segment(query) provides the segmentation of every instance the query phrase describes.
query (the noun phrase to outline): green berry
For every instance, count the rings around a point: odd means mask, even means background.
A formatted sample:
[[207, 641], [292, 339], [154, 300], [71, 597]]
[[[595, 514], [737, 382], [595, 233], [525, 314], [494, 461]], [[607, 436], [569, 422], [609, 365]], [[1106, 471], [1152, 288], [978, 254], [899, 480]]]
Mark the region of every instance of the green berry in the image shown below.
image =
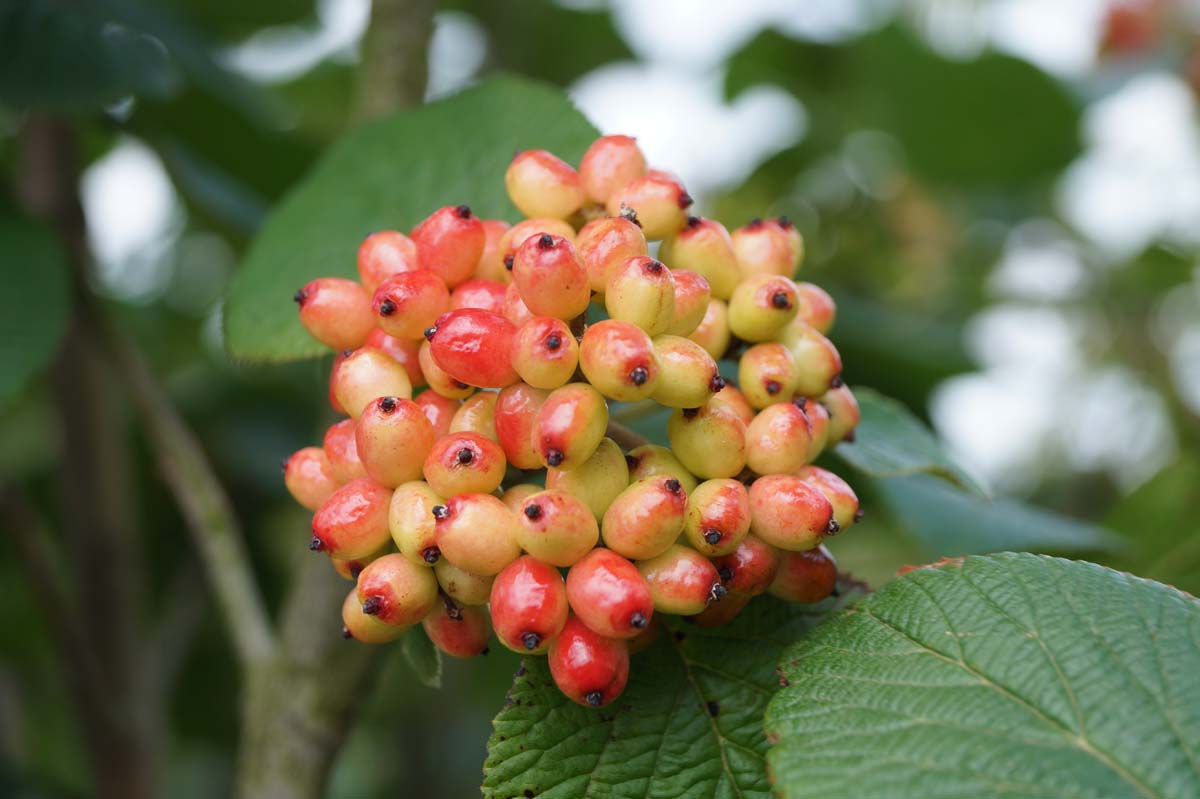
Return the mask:
[[546, 489], [561, 491], [572, 495], [582, 501], [589, 509], [597, 522], [601, 520], [614, 499], [627, 487], [630, 477], [626, 459], [620, 448], [612, 439], [604, 438], [592, 456], [574, 469], [548, 468], [546, 475]]

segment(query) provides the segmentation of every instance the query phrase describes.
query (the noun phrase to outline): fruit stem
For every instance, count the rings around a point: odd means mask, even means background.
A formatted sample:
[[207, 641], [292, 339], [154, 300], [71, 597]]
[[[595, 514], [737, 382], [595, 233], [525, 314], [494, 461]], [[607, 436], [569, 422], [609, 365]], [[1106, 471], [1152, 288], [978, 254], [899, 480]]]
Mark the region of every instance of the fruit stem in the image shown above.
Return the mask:
[[610, 420], [605, 434], [621, 447], [624, 452], [652, 442], [648, 439], [618, 421]]

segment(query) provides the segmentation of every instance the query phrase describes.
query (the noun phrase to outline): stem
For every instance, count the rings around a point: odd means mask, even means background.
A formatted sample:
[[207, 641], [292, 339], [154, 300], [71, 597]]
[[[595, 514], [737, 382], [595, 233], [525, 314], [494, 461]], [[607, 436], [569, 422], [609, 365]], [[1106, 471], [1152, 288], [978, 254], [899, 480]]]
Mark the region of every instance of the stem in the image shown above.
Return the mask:
[[418, 104], [424, 99], [428, 73], [426, 53], [433, 26], [433, 14], [437, 0], [375, 0], [372, 4], [371, 21], [363, 43], [363, 61], [359, 69], [354, 118], [361, 123], [391, 113], [400, 108]]
[[605, 434], [623, 449], [627, 451], [653, 442], [619, 422], [610, 419]]

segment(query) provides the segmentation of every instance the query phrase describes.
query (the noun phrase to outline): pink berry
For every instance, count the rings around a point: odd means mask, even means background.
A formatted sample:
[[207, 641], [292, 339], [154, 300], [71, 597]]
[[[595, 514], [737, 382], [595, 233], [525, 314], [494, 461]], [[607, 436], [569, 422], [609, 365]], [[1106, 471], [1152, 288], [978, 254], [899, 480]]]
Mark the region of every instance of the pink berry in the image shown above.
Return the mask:
[[718, 601], [726, 595], [727, 591], [721, 584], [718, 572], [709, 560], [694, 550], [676, 543], [656, 557], [639, 561], [637, 567], [648, 585], [657, 612], [686, 616], [694, 615], [703, 611], [711, 602]]
[[647, 240], [661, 240], [680, 230], [687, 221], [687, 209], [693, 202], [692, 198], [678, 181], [659, 173], [638, 178], [613, 191], [609, 196], [606, 205], [609, 216], [617, 216], [631, 212], [637, 216]]
[[646, 161], [634, 138], [622, 135], [610, 135], [595, 139], [580, 161], [579, 174], [587, 199], [603, 205], [614, 191], [645, 175], [646, 171]]
[[500, 499], [490, 494], [461, 494], [448, 498], [445, 503], [433, 508], [436, 528], [436, 542], [441, 556], [466, 572], [483, 577], [494, 576], [521, 554], [515, 536], [516, 518]]
[[448, 432], [455, 433], [465, 432], [474, 433], [495, 442], [499, 441], [495, 426], [495, 410], [499, 394], [492, 391], [481, 391], [465, 400], [452, 417]]
[[516, 468], [525, 470], [538, 469], [542, 466], [541, 459], [533, 443], [532, 436], [538, 411], [549, 395], [547, 391], [533, 387], [523, 382], [518, 382], [502, 390], [497, 398], [494, 422], [498, 441], [504, 451], [507, 461]]
[[727, 301], [742, 278], [729, 233], [721, 223], [714, 220], [689, 217], [681, 230], [663, 240], [658, 256], [674, 270], [684, 269], [693, 271], [705, 278], [709, 284], [712, 297]]
[[470, 278], [474, 273], [485, 246], [486, 236], [482, 223], [471, 212], [467, 205], [441, 207], [413, 229], [411, 236], [417, 247], [420, 266], [435, 273], [451, 289]]
[[836, 444], [842, 441], [853, 441], [855, 429], [860, 421], [861, 413], [858, 403], [848, 386], [843, 384], [830, 389], [818, 399], [819, 404], [825, 408], [829, 415], [830, 422], [828, 438], [829, 444]]
[[338, 484], [346, 484], [356, 479], [366, 477], [367, 473], [357, 451], [356, 434], [356, 422], [352, 419], [344, 419], [332, 425], [327, 429], [323, 442], [323, 449], [328, 460], [331, 473]]
[[567, 621], [569, 606], [564, 582], [557, 569], [527, 554], [513, 561], [498, 574], [493, 584], [489, 603], [497, 637], [509, 649], [519, 653], [540, 654], [546, 652]]
[[355, 281], [338, 278], [319, 278], [308, 283], [293, 296], [299, 307], [300, 322], [316, 340], [335, 350], [353, 349], [362, 345], [375, 323], [370, 306], [370, 296], [364, 288]]
[[539, 236], [544, 233], [564, 238], [574, 244], [576, 240], [576, 230], [568, 223], [561, 219], [541, 217], [536, 217], [519, 221], [503, 234], [498, 245], [502, 263], [506, 268], [506, 274], [511, 278], [512, 261], [517, 251], [529, 238]]
[[357, 263], [361, 282], [368, 292], [374, 292], [377, 287], [386, 280], [396, 274], [417, 269], [419, 265], [416, 245], [409, 237], [398, 231], [386, 230], [370, 234], [364, 239], [358, 250]]
[[625, 558], [608, 549], [596, 548], [570, 568], [566, 582], [568, 600], [574, 613], [588, 628], [605, 637], [627, 639], [640, 635], [652, 622], [654, 606], [649, 587], [635, 565]]
[[432, 391], [421, 394], [435, 393], [453, 400], [461, 400], [475, 393], [475, 387], [452, 376], [437, 363], [434, 357], [430, 341], [426, 340], [421, 343], [418, 353], [419, 363], [425, 380]]
[[438, 600], [437, 593], [437, 583], [431, 569], [411, 563], [402, 555], [397, 553], [384, 556], [367, 565], [359, 575], [357, 587], [357, 595], [364, 613], [375, 617], [385, 623], [400, 626], [410, 626], [416, 624], [432, 610]]
[[433, 428], [420, 407], [413, 401], [395, 397], [380, 397], [365, 408], [357, 421], [356, 430], [357, 451], [369, 477], [381, 484], [393, 488], [401, 484], [421, 477], [424, 458], [429, 452], [435, 440]]
[[768, 544], [788, 551], [801, 551], [818, 547], [826, 535], [838, 530], [834, 521], [832, 505], [818, 489], [798, 477], [787, 475], [770, 475], [757, 478], [749, 490], [752, 513], [751, 531]]
[[792, 276], [796, 269], [799, 258], [796, 252], [793, 237], [776, 222], [755, 219], [732, 232], [731, 237], [739, 268], [743, 277], [762, 275]]
[[831, 341], [815, 329], [801, 322], [793, 321], [781, 333], [778, 341], [789, 349], [797, 365], [797, 379], [794, 390], [807, 397], [818, 397], [833, 387], [842, 370], [841, 356]]
[[549, 663], [552, 677], [560, 690], [571, 700], [585, 707], [598, 708], [609, 704], [621, 694], [628, 680], [629, 666], [629, 652], [625, 641], [602, 636], [592, 631], [576, 617], [571, 617], [550, 648]]
[[433, 515], [433, 508], [444, 503], [444, 499], [422, 480], [415, 480], [399, 485], [394, 492], [389, 508], [388, 522], [391, 538], [402, 555], [415, 564], [429, 566], [438, 562], [440, 555], [436, 539], [436, 521]]
[[750, 530], [751, 514], [749, 495], [744, 485], [740, 481], [725, 478], [709, 480], [699, 484], [689, 496], [684, 531], [689, 544], [697, 551], [709, 557], [724, 555], [734, 551]]
[[831, 296], [825, 291], [812, 283], [804, 282], [796, 282], [798, 305], [797, 318], [822, 333], [827, 335], [834, 323], [836, 316], [836, 306]]
[[343, 636], [365, 644], [379, 644], [392, 642], [406, 633], [409, 627], [386, 624], [374, 616], [363, 613], [362, 604], [357, 595], [357, 588], [352, 588], [342, 605]]
[[666, 332], [672, 321], [674, 314], [675, 282], [670, 270], [658, 260], [645, 256], [628, 259], [610, 273], [605, 293], [605, 307], [611, 319], [633, 323], [652, 337]]
[[501, 243], [505, 235], [511, 226], [503, 220], [482, 220], [485, 237], [484, 248], [476, 269], [477, 278], [499, 282], [506, 285], [511, 279], [504, 265], [504, 254]]
[[714, 359], [719, 360], [724, 357], [728, 350], [732, 340], [728, 322], [728, 309], [726, 303], [718, 299], [710, 299], [701, 322], [687, 337], [701, 345]]
[[567, 163], [545, 150], [527, 150], [516, 155], [506, 171], [505, 184], [510, 198], [525, 217], [545, 217], [566, 219], [576, 212], [583, 204], [585, 197], [579, 174]]
[[616, 497], [604, 515], [601, 527], [605, 546], [630, 559], [653, 558], [667, 550], [683, 532], [687, 505], [687, 495], [678, 479], [667, 476], [656, 476], [635, 482]]
[[381, 351], [365, 347], [351, 353], [339, 362], [336, 369], [331, 372], [331, 388], [339, 403], [352, 418], [357, 419], [365, 407], [379, 397], [388, 396], [411, 399], [412, 389], [405, 367]]
[[711, 293], [708, 281], [696, 272], [684, 269], [672, 269], [675, 287], [673, 318], [666, 332], [671, 335], [688, 336], [692, 334], [704, 319], [710, 303]]
[[772, 404], [759, 412], [747, 427], [747, 466], [757, 474], [793, 474], [807, 463], [812, 441], [812, 432], [810, 422], [801, 404], [790, 402]]
[[518, 328], [513, 338], [510, 359], [514, 368], [525, 382], [537, 388], [548, 389], [557, 388], [569, 382], [578, 367], [579, 353], [579, 343], [565, 322], [554, 317], [542, 316], [530, 319]]
[[450, 301], [450, 309], [473, 308], [491, 311], [502, 315], [507, 286], [504, 282], [474, 278], [457, 286], [451, 294]]
[[317, 509], [312, 521], [312, 537], [309, 548], [343, 559], [351, 559], [368, 555], [388, 542], [390, 538], [388, 527], [388, 510], [392, 494], [392, 490], [367, 478], [359, 478], [339, 488]]
[[535, 418], [532, 441], [544, 466], [570, 470], [580, 465], [592, 456], [604, 437], [608, 422], [608, 408], [602, 396], [590, 385], [583, 383], [572, 383], [553, 391], [540, 408]]
[[806, 466], [795, 473], [798, 477], [818, 489], [830, 502], [833, 508], [833, 517], [840, 530], [845, 530], [859, 519], [859, 500], [850, 486], [837, 474], [817, 466]]
[[369, 334], [363, 346], [380, 350], [403, 366], [409, 378], [410, 383], [414, 389], [425, 385], [425, 379], [420, 367], [419, 358], [420, 341], [416, 340], [397, 338], [388, 334], [376, 326]]
[[338, 487], [340, 483], [334, 475], [330, 462], [324, 450], [319, 447], [306, 447], [289, 456], [283, 463], [284, 479], [287, 489], [300, 505], [311, 511], [315, 511]]
[[376, 290], [372, 299], [372, 307], [378, 326], [390, 335], [405, 339], [419, 339], [430, 325], [450, 308], [450, 294], [444, 282], [430, 270], [420, 269], [395, 275], [383, 282]]
[[482, 388], [500, 388], [517, 382], [519, 376], [511, 365], [510, 354], [516, 327], [503, 316], [489, 311], [474, 309], [459, 309], [442, 315], [431, 330], [426, 332], [435, 363], [455, 380]]
[[821, 601], [829, 597], [836, 587], [837, 575], [836, 561], [823, 545], [811, 550], [796, 552], [781, 552], [779, 569], [768, 590], [772, 595], [790, 602], [813, 603]]
[[515, 254], [512, 275], [526, 306], [535, 314], [563, 319], [572, 319], [585, 311], [590, 301], [590, 289], [587, 273], [572, 244], [567, 239], [544, 233], [527, 240]]
[[442, 652], [455, 658], [466, 659], [487, 653], [491, 627], [489, 615], [485, 608], [468, 606], [460, 607], [452, 602], [443, 602], [437, 604], [421, 623], [430, 640]]
[[504, 477], [506, 462], [503, 451], [498, 444], [477, 433], [449, 433], [434, 442], [424, 462], [424, 475], [431, 488], [442, 496], [473, 493], [487, 494], [499, 487]]
[[615, 320], [605, 320], [588, 326], [580, 343], [580, 365], [587, 380], [604, 396], [618, 401], [635, 402], [649, 397], [657, 385], [660, 367], [652, 340], [641, 328], [631, 322]]
[[766, 591], [774, 579], [780, 563], [780, 552], [753, 534], [746, 536], [731, 553], [713, 558], [713, 563], [717, 570], [723, 585], [732, 595], [755, 596]]
[[548, 490], [529, 495], [515, 512], [517, 519], [516, 537], [523, 550], [542, 561], [558, 567], [568, 567], [576, 563], [595, 547], [599, 538], [599, 528], [590, 510], [580, 499], [562, 491]]
[[461, 406], [461, 401], [444, 396], [433, 390], [420, 393], [414, 401], [418, 404], [433, 428], [435, 437], [439, 438], [449, 432], [450, 425], [456, 412]]
[[578, 234], [577, 252], [587, 272], [591, 291], [600, 294], [605, 293], [609, 274], [630, 258], [647, 255], [646, 238], [637, 224], [623, 217], [618, 216], [595, 220], [584, 226]]

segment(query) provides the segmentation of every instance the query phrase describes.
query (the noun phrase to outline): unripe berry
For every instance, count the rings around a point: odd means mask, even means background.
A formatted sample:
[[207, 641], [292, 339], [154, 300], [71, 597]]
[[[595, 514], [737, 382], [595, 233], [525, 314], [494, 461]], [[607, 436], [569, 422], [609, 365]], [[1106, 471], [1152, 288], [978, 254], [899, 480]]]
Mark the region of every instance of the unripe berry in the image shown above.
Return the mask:
[[705, 403], [713, 393], [726, 385], [719, 373], [716, 362], [701, 346], [690, 340], [679, 336], [661, 335], [653, 340], [655, 354], [662, 370], [650, 398], [664, 406], [675, 408], [695, 408]]
[[458, 494], [487, 494], [498, 488], [503, 480], [506, 468], [506, 462], [503, 451], [497, 443], [476, 433], [463, 432], [447, 434], [434, 443], [425, 460], [423, 468], [425, 479], [433, 490], [442, 496], [452, 496]]
[[342, 607], [343, 636], [365, 644], [382, 644], [394, 641], [403, 635], [409, 628], [384, 623], [374, 616], [364, 614], [357, 593], [357, 588], [352, 588], [347, 595]]
[[350, 417], [357, 419], [364, 409], [376, 399], [382, 397], [394, 397], [402, 399], [411, 399], [412, 387], [405, 367], [378, 349], [364, 347], [351, 353], [338, 363], [337, 368], [331, 372], [331, 388], [339, 403]]
[[723, 407], [731, 411], [747, 425], [754, 419], [756, 413], [749, 403], [741, 390], [731, 383], [727, 383], [720, 391], [716, 392], [709, 402]]
[[454, 416], [461, 404], [460, 400], [446, 397], [434, 390], [429, 390], [418, 395], [414, 401], [418, 404], [434, 429], [435, 438], [439, 438], [449, 432], [449, 428]]
[[603, 294], [606, 290], [609, 275], [629, 258], [647, 255], [647, 243], [640, 227], [628, 219], [619, 216], [599, 219], [590, 222], [579, 231], [577, 242], [577, 253], [588, 274], [590, 288], [594, 293]]
[[801, 322], [793, 322], [782, 331], [778, 340], [791, 351], [797, 366], [797, 381], [795, 385], [795, 391], [807, 397], [819, 397], [831, 388], [842, 371], [842, 362], [838, 351], [828, 339], [813, 328]]
[[338, 484], [345, 484], [357, 479], [367, 477], [367, 472], [358, 454], [356, 438], [356, 422], [351, 419], [344, 419], [332, 425], [327, 429], [323, 442], [323, 448], [329, 463], [330, 472]]
[[576, 240], [576, 233], [574, 228], [564, 220], [543, 217], [526, 219], [517, 223], [502, 236], [499, 245], [502, 262], [506, 269], [506, 274], [511, 278], [512, 263], [510, 259], [514, 258], [517, 250], [531, 237], [537, 237], [544, 233], [564, 238], [574, 244]]
[[516, 382], [519, 377], [511, 365], [509, 355], [516, 326], [500, 314], [478, 309], [459, 309], [444, 314], [436, 320], [434, 328], [426, 331], [434, 361], [448, 374], [458, 381], [482, 388], [500, 388]]
[[369, 234], [360, 245], [357, 254], [357, 264], [361, 282], [368, 292], [374, 292], [378, 286], [393, 275], [418, 269], [419, 265], [416, 245], [409, 237], [398, 231], [386, 230]]
[[335, 476], [327, 455], [323, 448], [310, 446], [297, 451], [283, 461], [284, 482], [291, 496], [303, 507], [314, 512], [339, 486], [340, 482]]
[[367, 406], [359, 417], [356, 427], [356, 445], [358, 454], [369, 477], [379, 483], [392, 488], [409, 481], [420, 479], [423, 462], [435, 440], [433, 428], [420, 407], [414, 401], [393, 397], [381, 397]]
[[489, 576], [496, 574], [520, 555], [520, 549], [515, 539], [515, 516], [500, 499], [490, 494], [463, 494], [449, 498], [444, 504], [433, 508], [436, 530], [436, 543], [442, 557], [471, 574]]
[[453, 377], [436, 363], [432, 351], [432, 344], [427, 340], [421, 343], [418, 355], [419, 363], [426, 381], [432, 391], [424, 393], [435, 393], [451, 400], [460, 400], [469, 396], [475, 392], [475, 387]]
[[452, 417], [448, 433], [466, 432], [475, 433], [494, 442], [499, 442], [495, 426], [495, 411], [498, 394], [492, 391], [483, 391], [475, 394], [464, 401]]
[[704, 319], [711, 296], [710, 288], [707, 280], [694, 271], [683, 269], [671, 269], [675, 285], [674, 309], [671, 323], [667, 330], [668, 335], [687, 336], [692, 334]]
[[733, 335], [750, 342], [768, 341], [776, 337], [797, 314], [797, 294], [795, 285], [789, 278], [772, 275], [760, 275], [748, 278], [738, 285], [729, 301], [729, 326]]
[[860, 421], [861, 413], [859, 406], [849, 387], [843, 384], [831, 389], [818, 398], [818, 403], [824, 407], [829, 415], [829, 426], [828, 441], [831, 446], [844, 441], [853, 441], [855, 429]]
[[334, 413], [340, 415], [344, 415], [347, 413], [337, 398], [335, 389], [337, 382], [336, 374], [341, 364], [348, 356], [352, 354], [355, 350], [343, 350], [335, 353], [331, 366], [329, 376], [329, 384], [327, 393], [329, 404]]
[[509, 197], [525, 217], [546, 217], [566, 219], [576, 212], [584, 204], [585, 196], [580, 176], [573, 167], [546, 150], [527, 150], [516, 155], [505, 173], [505, 183]]
[[613, 191], [605, 203], [609, 216], [620, 216], [627, 209], [635, 214], [648, 240], [661, 240], [680, 230], [687, 221], [687, 208], [691, 206], [693, 200], [680, 183], [660, 173], [638, 178]]
[[542, 468], [542, 461], [533, 441], [533, 431], [538, 412], [550, 394], [547, 390], [535, 388], [521, 381], [501, 390], [497, 400], [494, 420], [498, 443], [503, 449], [507, 462], [517, 469], [530, 470]]
[[552, 677], [560, 691], [573, 701], [585, 707], [596, 708], [608, 705], [620, 695], [627, 683], [629, 667], [629, 654], [625, 641], [602, 636], [592, 631], [576, 617], [571, 617], [551, 646], [549, 653], [549, 665]]
[[590, 146], [580, 161], [579, 174], [586, 198], [591, 201], [602, 204], [606, 203], [613, 192], [646, 174], [646, 161], [634, 138], [622, 135], [610, 135], [598, 138]]
[[436, 540], [436, 526], [432, 508], [444, 503], [444, 499], [424, 481], [418, 480], [398, 485], [389, 505], [388, 525], [391, 538], [402, 555], [415, 564], [430, 566], [439, 562], [440, 555]]
[[627, 639], [640, 635], [652, 622], [654, 606], [649, 587], [635, 565], [625, 558], [608, 549], [598, 548], [593, 550], [571, 568], [566, 579], [567, 595], [572, 611], [588, 628], [605, 637]]
[[796, 552], [782, 552], [778, 571], [768, 590], [774, 596], [790, 602], [812, 603], [819, 602], [829, 597], [836, 587], [837, 569], [835, 560], [823, 545], [811, 550]]
[[761, 409], [776, 403], [787, 401], [793, 397], [799, 379], [798, 366], [790, 350], [782, 344], [774, 342], [753, 345], [739, 359], [738, 384], [747, 402], [754, 408]]
[[491, 625], [488, 612], [485, 608], [468, 606], [462, 607], [442, 601], [421, 622], [424, 630], [432, 643], [442, 652], [453, 657], [464, 659], [487, 654]]
[[383, 352], [403, 366], [410, 381], [411, 386], [415, 389], [425, 385], [425, 378], [421, 370], [419, 359], [420, 340], [398, 338], [385, 333], [382, 329], [375, 327], [368, 336], [363, 347], [377, 349]]
[[526, 499], [536, 494], [542, 493], [545, 489], [533, 483], [521, 483], [510, 487], [503, 492], [500, 498], [507, 508], [515, 514], [519, 514]]
[[521, 297], [520, 292], [515, 283], [510, 283], [506, 289], [504, 310], [502, 315], [516, 326], [522, 325], [534, 316]]
[[629, 470], [628, 482], [631, 484], [655, 476], [664, 476], [673, 477], [679, 481], [688, 495], [696, 488], [699, 482], [693, 474], [687, 470], [671, 450], [660, 445], [644, 444], [630, 450], [625, 459]]
[[638, 326], [651, 337], [666, 332], [674, 316], [674, 279], [669, 269], [662, 262], [646, 256], [628, 259], [610, 273], [605, 293], [605, 307], [611, 319], [630, 322]]
[[610, 549], [630, 559], [652, 558], [666, 551], [675, 541], [683, 530], [687, 503], [687, 495], [678, 479], [665, 476], [657, 476], [633, 483], [614, 500], [603, 517], [602, 528], [604, 543]]
[[553, 468], [546, 470], [546, 490], [559, 490], [577, 497], [587, 506], [597, 521], [601, 520], [614, 499], [628, 486], [629, 474], [625, 458], [619, 447], [612, 439], [604, 438], [593, 455], [571, 471]]
[[640, 327], [628, 321], [604, 320], [587, 327], [580, 343], [580, 366], [589, 383], [606, 397], [619, 401], [634, 402], [648, 398], [657, 384], [660, 368], [652, 340]]
[[793, 260], [792, 272], [793, 274], [801, 267], [805, 252], [803, 238], [799, 231], [787, 216], [781, 216], [773, 221], [785, 233]]
[[749, 604], [751, 597], [738, 595], [726, 595], [718, 602], [710, 603], [704, 610], [697, 614], [686, 618], [688, 622], [702, 628], [713, 628], [723, 626], [734, 620]]
[[558, 567], [568, 567], [576, 563], [595, 547], [599, 539], [599, 527], [589, 508], [579, 499], [563, 491], [548, 490], [527, 497], [516, 512], [517, 523], [516, 538], [522, 549], [537, 559]]
[[746, 426], [735, 413], [711, 401], [697, 409], [677, 409], [668, 419], [667, 432], [671, 448], [683, 466], [701, 479], [736, 477], [745, 466], [746, 450]]
[[544, 466], [569, 470], [577, 467], [593, 455], [604, 436], [608, 422], [608, 409], [603, 397], [592, 386], [582, 383], [572, 383], [553, 391], [540, 408], [536, 416], [531, 440]]
[[836, 532], [832, 505], [818, 489], [797, 477], [789, 475], [769, 475], [758, 478], [749, 489], [752, 514], [751, 531], [770, 545], [789, 551], [800, 551], [816, 548], [828, 533]]
[[826, 408], [819, 403], [805, 400], [805, 398], [797, 396], [792, 402], [803, 402], [803, 407], [808, 418], [811, 431], [811, 442], [808, 454], [808, 462], [814, 462], [824, 451], [829, 441], [830, 417]]
[[502, 249], [502, 240], [511, 227], [508, 223], [502, 220], [481, 220], [485, 235], [485, 244], [476, 269], [476, 276], [481, 279], [495, 281], [506, 285], [511, 279], [504, 264], [504, 253]]
[[731, 334], [728, 322], [728, 309], [726, 303], [717, 299], [711, 299], [708, 304], [703, 318], [697, 327], [688, 337], [703, 347], [714, 359], [718, 360], [722, 358], [728, 350], [731, 342]]
[[349, 581], [356, 582], [360, 573], [368, 564], [381, 557], [394, 551], [390, 541], [366, 556], [350, 559], [331, 557], [330, 561], [334, 569], [340, 576]]
[[564, 238], [543, 234], [528, 239], [516, 252], [512, 272], [513, 278], [527, 307], [535, 314], [563, 319], [572, 319], [585, 311], [590, 301], [590, 291], [588, 275], [571, 242]]
[[527, 554], [515, 560], [497, 575], [493, 584], [489, 604], [496, 633], [502, 644], [513, 651], [524, 654], [540, 654], [546, 652], [566, 622], [569, 608], [564, 582], [557, 569]]
[[500, 281], [474, 278], [464, 282], [454, 289], [450, 296], [449, 309], [474, 308], [503, 314], [507, 284]]
[[792, 236], [773, 220], [755, 219], [732, 232], [731, 238], [739, 269], [744, 278], [760, 275], [775, 275], [789, 277], [794, 273], [798, 262]]
[[411, 236], [417, 247], [420, 266], [433, 272], [444, 281], [450, 289], [472, 277], [484, 249], [486, 237], [482, 223], [465, 205], [441, 207], [418, 225], [412, 232]]
[[701, 554], [711, 557], [727, 554], [734, 551], [749, 531], [751, 516], [749, 496], [745, 486], [739, 481], [727, 478], [704, 481], [689, 495], [684, 531], [689, 544]]
[[833, 510], [833, 517], [841, 532], [856, 522], [859, 516], [859, 501], [854, 491], [840, 476], [828, 470], [815, 466], [806, 466], [795, 473], [798, 477], [819, 490], [831, 503]]
[[399, 553], [386, 555], [368, 564], [358, 576], [357, 595], [365, 614], [374, 616], [384, 623], [401, 626], [410, 626], [418, 622], [430, 612], [438, 600], [437, 583], [432, 571], [426, 567], [413, 564]]
[[828, 334], [834, 323], [836, 316], [836, 306], [834, 300], [826, 291], [812, 283], [804, 282], [796, 282], [798, 307], [797, 318], [823, 334]]
[[367, 478], [360, 478], [344, 485], [332, 494], [315, 512], [312, 522], [312, 537], [308, 548], [342, 559], [354, 559], [367, 556], [388, 542], [390, 537], [388, 529], [388, 514], [392, 490]]
[[579, 362], [579, 343], [565, 322], [560, 319], [541, 315], [531, 319], [520, 326], [513, 337], [510, 357], [513, 367], [524, 381], [535, 388], [554, 389], [566, 384], [574, 374]]
[[730, 594], [737, 596], [756, 596], [766, 591], [774, 579], [780, 563], [780, 551], [771, 546], [753, 534], [745, 536], [732, 553], [714, 558], [713, 563], [717, 570], [723, 584]]
[[458, 604], [473, 606], [486, 605], [490, 598], [491, 587], [494, 581], [494, 576], [482, 576], [473, 574], [455, 565], [445, 558], [441, 558], [432, 566], [435, 576], [443, 592]]
[[298, 305], [300, 321], [313, 338], [334, 350], [353, 349], [362, 345], [375, 323], [370, 306], [370, 296], [364, 288], [355, 281], [338, 278], [319, 278], [308, 283], [293, 296]]
[[689, 217], [683, 228], [663, 241], [658, 256], [674, 270], [684, 269], [692, 271], [704, 277], [709, 284], [712, 297], [727, 301], [742, 278], [729, 233], [721, 223], [714, 220]]
[[675, 544], [656, 557], [638, 562], [637, 567], [648, 584], [656, 612], [690, 616], [702, 612], [711, 602], [720, 600], [728, 592], [721, 584], [717, 570], [709, 560], [691, 548]]
[[807, 463], [812, 442], [810, 425], [807, 415], [799, 404], [786, 402], [772, 405], [760, 411], [747, 427], [747, 465], [750, 470], [760, 475], [775, 474], [793, 474]]

